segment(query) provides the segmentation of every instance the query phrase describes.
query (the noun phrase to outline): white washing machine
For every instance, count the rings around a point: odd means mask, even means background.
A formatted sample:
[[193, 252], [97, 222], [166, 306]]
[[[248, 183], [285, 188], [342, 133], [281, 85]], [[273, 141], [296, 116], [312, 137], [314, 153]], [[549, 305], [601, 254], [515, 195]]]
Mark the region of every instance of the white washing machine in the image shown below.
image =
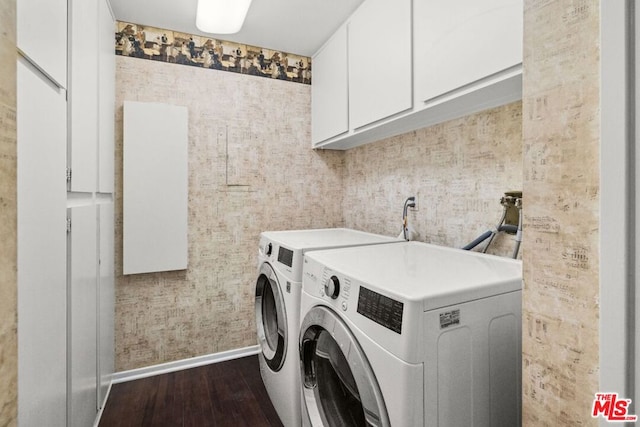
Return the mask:
[[417, 242], [405, 242], [396, 244], [313, 252], [305, 256], [301, 305], [300, 347], [303, 425], [321, 426], [383, 426], [404, 427], [427, 426], [451, 427], [472, 426], [519, 426], [521, 418], [521, 302], [522, 268], [520, 261]]
[[258, 274], [255, 305], [258, 341], [262, 351], [259, 357], [261, 374], [268, 394], [281, 420], [286, 427], [292, 427], [301, 425], [301, 415], [298, 344], [301, 287], [303, 255], [309, 251], [321, 249], [400, 242], [400, 239], [348, 229], [332, 229], [300, 230], [265, 232], [261, 234], [258, 257]]

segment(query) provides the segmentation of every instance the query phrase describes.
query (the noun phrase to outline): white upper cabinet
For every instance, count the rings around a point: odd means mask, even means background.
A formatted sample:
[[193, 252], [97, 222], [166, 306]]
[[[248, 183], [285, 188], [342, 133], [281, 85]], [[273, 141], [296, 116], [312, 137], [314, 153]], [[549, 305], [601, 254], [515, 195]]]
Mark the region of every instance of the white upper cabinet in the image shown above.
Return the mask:
[[66, 88], [67, 84], [67, 0], [17, 0], [17, 47], [26, 55], [28, 59], [57, 84], [60, 88]]
[[414, 0], [415, 68], [416, 66], [415, 92], [416, 100], [420, 102], [429, 100], [519, 66], [522, 62], [523, 8], [522, 0]]
[[98, 37], [98, 0], [71, 0], [69, 4], [71, 9], [70, 32], [70, 52], [71, 60], [69, 86], [70, 139], [71, 147], [71, 167], [72, 171], [71, 186], [71, 191], [78, 192], [91, 192], [96, 191], [97, 165], [98, 127], [98, 54], [99, 50]]
[[348, 91], [347, 44], [347, 31], [346, 26], [342, 26], [332, 37], [327, 44], [316, 53], [312, 60], [314, 74], [312, 88], [312, 141], [314, 145], [329, 138], [339, 135], [348, 131], [348, 108], [349, 104]]
[[[356, 129], [401, 112], [412, 107], [412, 97], [411, 0], [366, 0], [353, 15], [348, 25], [349, 35], [349, 119], [352, 128]], [[314, 79], [317, 78], [317, 71], [314, 67]]]
[[[425, 127], [519, 100], [522, 96], [523, 0], [365, 0], [345, 24], [348, 35], [348, 115], [337, 109], [331, 112], [333, 121], [340, 124], [340, 132], [328, 132], [317, 138], [314, 131], [313, 146], [317, 148], [346, 149]], [[324, 91], [333, 81], [327, 76], [344, 64], [338, 55], [331, 59], [320, 56], [330, 55], [330, 50], [319, 52], [320, 65], [314, 62], [313, 93]], [[327, 120], [326, 112], [330, 107], [319, 108], [314, 101], [312, 112], [313, 120]], [[341, 91], [340, 102], [344, 103]], [[344, 131], [345, 122], [348, 130]]]
[[99, 140], [98, 144], [99, 154], [99, 172], [98, 191], [102, 193], [114, 193], [114, 164], [115, 124], [115, 63], [114, 42], [115, 22], [108, 4], [107, 0], [99, 0], [98, 18], [99, 34], [99, 56], [98, 60], [99, 92], [98, 103], [99, 121]]

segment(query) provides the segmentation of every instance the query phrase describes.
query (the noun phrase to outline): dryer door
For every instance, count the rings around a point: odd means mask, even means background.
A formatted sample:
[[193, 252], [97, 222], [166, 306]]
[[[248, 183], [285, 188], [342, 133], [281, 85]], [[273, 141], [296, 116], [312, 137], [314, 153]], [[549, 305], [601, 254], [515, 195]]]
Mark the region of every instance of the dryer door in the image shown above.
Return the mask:
[[362, 349], [347, 326], [336, 313], [325, 307], [316, 306], [309, 311], [302, 322], [300, 338], [301, 377], [303, 388], [303, 404], [309, 423], [313, 426], [389, 426], [390, 423], [381, 391], [371, 367]]
[[286, 355], [287, 341], [286, 325], [287, 325], [285, 306], [282, 290], [278, 280], [276, 274], [270, 264], [263, 263], [259, 271], [259, 275], [256, 285], [256, 292], [255, 307], [258, 341], [265, 360], [270, 369], [274, 371], [279, 371], [282, 367]]

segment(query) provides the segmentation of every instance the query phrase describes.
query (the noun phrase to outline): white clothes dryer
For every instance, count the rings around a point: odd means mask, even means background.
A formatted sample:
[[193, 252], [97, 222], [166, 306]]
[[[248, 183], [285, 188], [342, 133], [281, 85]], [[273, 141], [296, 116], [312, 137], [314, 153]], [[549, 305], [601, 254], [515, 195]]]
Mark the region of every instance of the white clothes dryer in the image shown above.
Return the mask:
[[521, 419], [521, 302], [522, 270], [521, 261], [416, 242], [311, 252], [305, 257], [301, 306], [301, 324], [299, 336], [303, 425], [320, 426], [384, 426], [403, 427], [518, 426]]
[[400, 239], [348, 229], [332, 229], [300, 230], [265, 232], [261, 234], [258, 255], [258, 274], [255, 293], [255, 307], [258, 342], [262, 350], [259, 356], [261, 375], [270, 398], [281, 420], [286, 427], [295, 427], [301, 425], [301, 414], [298, 345], [301, 286], [303, 256], [310, 251], [322, 249], [401, 242]]

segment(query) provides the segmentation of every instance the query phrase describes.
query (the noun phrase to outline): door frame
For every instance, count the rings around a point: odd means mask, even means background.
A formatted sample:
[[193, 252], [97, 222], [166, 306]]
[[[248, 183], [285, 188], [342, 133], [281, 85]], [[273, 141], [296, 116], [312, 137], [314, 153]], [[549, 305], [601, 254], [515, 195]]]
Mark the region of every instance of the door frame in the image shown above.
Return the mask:
[[[632, 413], [638, 413], [640, 384], [635, 363], [638, 356], [635, 343], [640, 342], [639, 331], [635, 326], [639, 321], [637, 310], [640, 305], [636, 299], [640, 296], [635, 279], [640, 270], [635, 257], [640, 245], [636, 224], [640, 220], [637, 191], [640, 181], [635, 170], [640, 149], [636, 150], [637, 135], [635, 125], [637, 118], [636, 105], [640, 99], [636, 89], [636, 72], [635, 60], [640, 35], [635, 30], [635, 22], [639, 16], [632, 0], [608, 0], [600, 2], [601, 14], [600, 40], [601, 76], [600, 99], [601, 114], [600, 157], [600, 294], [599, 349], [600, 379], [599, 392], [616, 392], [627, 398], [632, 398], [635, 404]], [[599, 425], [609, 425], [602, 417]]]

